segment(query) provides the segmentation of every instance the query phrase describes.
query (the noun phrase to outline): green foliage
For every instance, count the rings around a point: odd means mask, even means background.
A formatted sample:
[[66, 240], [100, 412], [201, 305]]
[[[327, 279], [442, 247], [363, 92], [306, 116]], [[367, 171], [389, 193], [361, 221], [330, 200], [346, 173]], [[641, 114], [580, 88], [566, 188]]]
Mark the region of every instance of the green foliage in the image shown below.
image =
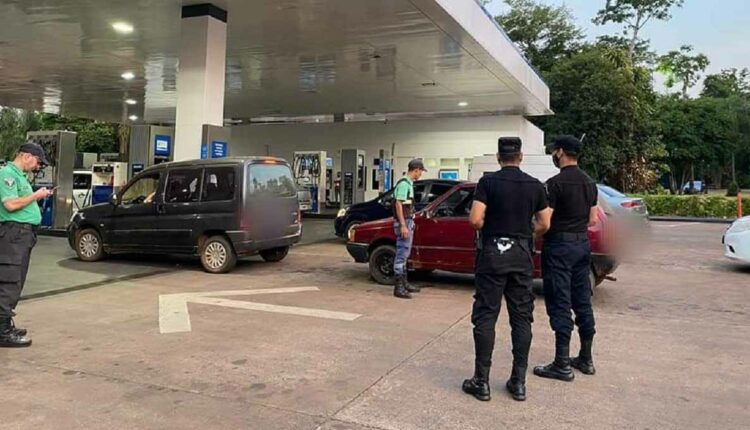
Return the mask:
[[682, 83], [682, 96], [687, 98], [689, 89], [695, 85], [700, 78], [700, 73], [702, 73], [710, 63], [707, 57], [703, 54], [691, 55], [693, 47], [688, 45], [682, 45], [679, 51], [672, 51], [660, 57], [658, 63], [657, 71], [665, 75], [666, 79], [665, 84], [667, 88], [673, 88], [678, 82]]
[[582, 165], [596, 179], [611, 183], [626, 191], [647, 189], [656, 178], [654, 160], [666, 155], [657, 135], [658, 128], [653, 119], [653, 104], [655, 97], [651, 84], [651, 76], [648, 70], [630, 65], [626, 52], [621, 49], [600, 45], [589, 45], [570, 57], [559, 60], [547, 75], [547, 81], [551, 89], [551, 103], [556, 115], [542, 120], [541, 124], [549, 139], [561, 134], [586, 135]]
[[722, 70], [720, 74], [713, 74], [707, 75], [704, 81], [704, 86], [701, 97], [724, 98], [728, 98], [738, 96], [746, 95], [750, 94], [750, 71], [746, 68], [740, 70], [734, 68]]
[[729, 187], [726, 196], [729, 197], [737, 197], [738, 194], [740, 190], [739, 191], [739, 186], [737, 182], [732, 182]]
[[536, 0], [504, 0], [510, 8], [508, 13], [496, 17], [497, 21], [522, 51], [530, 62], [541, 71], [548, 71], [557, 60], [577, 50], [583, 38], [583, 32], [574, 24], [574, 20], [570, 10], [565, 6], [552, 6], [544, 4]]
[[610, 23], [625, 24], [623, 34], [628, 40], [628, 54], [632, 63], [636, 63], [636, 49], [640, 42], [644, 42], [640, 39], [640, 33], [648, 22], [653, 19], [665, 21], [671, 19], [671, 10], [675, 7], [681, 7], [685, 0], [607, 0], [604, 8], [598, 11], [597, 15], [593, 20], [594, 24], [603, 25]]
[[78, 133], [77, 142], [77, 152], [118, 152], [121, 135], [127, 128], [119, 125], [79, 118], [73, 119], [51, 114], [34, 112], [8, 108], [0, 108], [0, 159], [11, 159], [21, 145], [25, 142], [27, 132], [42, 130], [66, 130]]
[[[707, 218], [722, 218], [731, 219], [736, 217], [737, 211], [737, 203], [736, 199], [732, 199], [721, 196], [681, 196], [659, 195], [648, 195], [642, 197], [648, 209], [650, 215], [657, 216], [673, 216]], [[743, 202], [743, 208], [750, 208], [750, 199], [744, 197]]]

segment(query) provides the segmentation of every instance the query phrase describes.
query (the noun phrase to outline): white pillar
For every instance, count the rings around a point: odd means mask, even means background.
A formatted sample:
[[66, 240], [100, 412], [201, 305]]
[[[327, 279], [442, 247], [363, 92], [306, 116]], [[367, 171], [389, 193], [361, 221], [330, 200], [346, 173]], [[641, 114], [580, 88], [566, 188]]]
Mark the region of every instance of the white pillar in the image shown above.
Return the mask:
[[174, 156], [175, 161], [199, 159], [202, 136], [202, 126], [206, 124], [223, 126], [224, 114], [224, 103], [227, 31], [226, 24], [227, 12], [210, 4], [183, 6], [182, 15], [180, 57], [177, 78], [177, 102]]

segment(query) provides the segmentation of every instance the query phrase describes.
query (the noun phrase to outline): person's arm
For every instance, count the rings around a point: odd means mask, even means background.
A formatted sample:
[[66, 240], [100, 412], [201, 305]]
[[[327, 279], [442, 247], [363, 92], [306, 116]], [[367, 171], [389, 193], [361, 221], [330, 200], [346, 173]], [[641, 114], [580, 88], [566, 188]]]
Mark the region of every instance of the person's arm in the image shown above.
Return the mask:
[[473, 202], [469, 218], [470, 225], [476, 230], [481, 230], [483, 227], [485, 222], [488, 198], [488, 181], [483, 177], [477, 184], [474, 195], [474, 202]]
[[540, 184], [537, 193], [535, 219], [536, 220], [533, 234], [535, 239], [541, 238], [551, 227], [551, 219], [553, 210], [550, 206], [548, 195], [545, 187]]
[[396, 218], [400, 226], [400, 232], [402, 239], [406, 240], [409, 236], [409, 232], [404, 215], [403, 201], [405, 201], [408, 196], [408, 192], [405, 192], [403, 186], [404, 182], [399, 182], [396, 187], [396, 189], [394, 192], [394, 204], [396, 211]]
[[472, 205], [470, 214], [469, 221], [472, 227], [476, 230], [481, 230], [484, 225], [487, 205], [483, 201], [475, 200]]
[[589, 215], [589, 219], [588, 226], [593, 226], [597, 224], [599, 220], [598, 196], [598, 189], [596, 185], [592, 185], [592, 192], [593, 196], [591, 200], [592, 204]]
[[42, 188], [27, 197], [20, 197], [9, 195], [11, 193], [3, 193], [3, 207], [9, 212], [16, 212], [37, 201], [45, 198], [53, 194], [55, 192], [46, 188]]
[[553, 210], [548, 207], [535, 213], [535, 217], [536, 221], [534, 231], [534, 238], [536, 239], [541, 237], [550, 229], [551, 223], [551, 219]]

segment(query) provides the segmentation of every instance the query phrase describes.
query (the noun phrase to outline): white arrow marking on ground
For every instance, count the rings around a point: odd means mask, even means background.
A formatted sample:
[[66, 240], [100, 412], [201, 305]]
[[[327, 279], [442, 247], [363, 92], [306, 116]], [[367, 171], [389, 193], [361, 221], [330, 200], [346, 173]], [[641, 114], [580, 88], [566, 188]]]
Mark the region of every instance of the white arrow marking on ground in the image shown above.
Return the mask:
[[218, 297], [225, 296], [242, 296], [268, 294], [276, 294], [319, 291], [318, 287], [292, 287], [286, 288], [247, 290], [237, 290], [208, 292], [186, 293], [163, 295], [159, 296], [159, 321], [160, 333], [165, 334], [191, 331], [191, 325], [188, 307], [188, 303], [194, 303], [268, 312], [349, 321], [353, 321], [362, 315], [357, 314], [299, 307], [274, 305], [254, 302], [223, 299]]

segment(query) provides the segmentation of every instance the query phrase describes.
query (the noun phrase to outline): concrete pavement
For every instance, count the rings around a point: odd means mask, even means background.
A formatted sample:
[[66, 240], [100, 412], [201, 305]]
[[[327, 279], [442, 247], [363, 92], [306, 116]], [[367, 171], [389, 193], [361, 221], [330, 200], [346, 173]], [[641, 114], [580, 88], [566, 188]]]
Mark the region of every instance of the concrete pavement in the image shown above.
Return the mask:
[[[492, 378], [493, 402], [483, 404], [460, 392], [460, 381], [472, 373], [473, 349], [470, 319], [472, 278], [440, 274], [430, 277], [414, 301], [392, 299], [391, 290], [369, 282], [366, 266], [354, 264], [339, 243], [324, 243], [297, 248], [280, 264], [247, 261], [230, 275], [214, 276], [203, 273], [197, 267], [21, 303], [19, 322], [31, 329], [35, 346], [24, 350], [0, 350], [0, 402], [4, 403], [3, 428], [16, 429], [192, 429], [471, 429], [494, 428], [531, 429], [745, 429], [750, 421], [750, 375], [747, 358], [750, 348], [749, 269], [723, 260], [720, 241], [723, 227], [714, 225], [653, 223], [651, 241], [617, 271], [618, 283], [605, 282], [596, 292], [595, 303], [599, 333], [595, 344], [596, 377], [577, 376], [573, 384], [528, 377], [529, 400], [523, 404], [512, 401], [502, 388], [511, 367], [507, 313], [501, 313]], [[342, 321], [200, 304], [188, 304], [192, 328], [189, 333], [159, 334], [159, 295], [180, 293], [298, 287], [317, 287], [319, 291], [230, 298], [280, 307], [296, 307], [362, 314], [356, 321]], [[553, 341], [541, 299], [537, 301], [531, 364], [546, 363], [553, 355]]]

